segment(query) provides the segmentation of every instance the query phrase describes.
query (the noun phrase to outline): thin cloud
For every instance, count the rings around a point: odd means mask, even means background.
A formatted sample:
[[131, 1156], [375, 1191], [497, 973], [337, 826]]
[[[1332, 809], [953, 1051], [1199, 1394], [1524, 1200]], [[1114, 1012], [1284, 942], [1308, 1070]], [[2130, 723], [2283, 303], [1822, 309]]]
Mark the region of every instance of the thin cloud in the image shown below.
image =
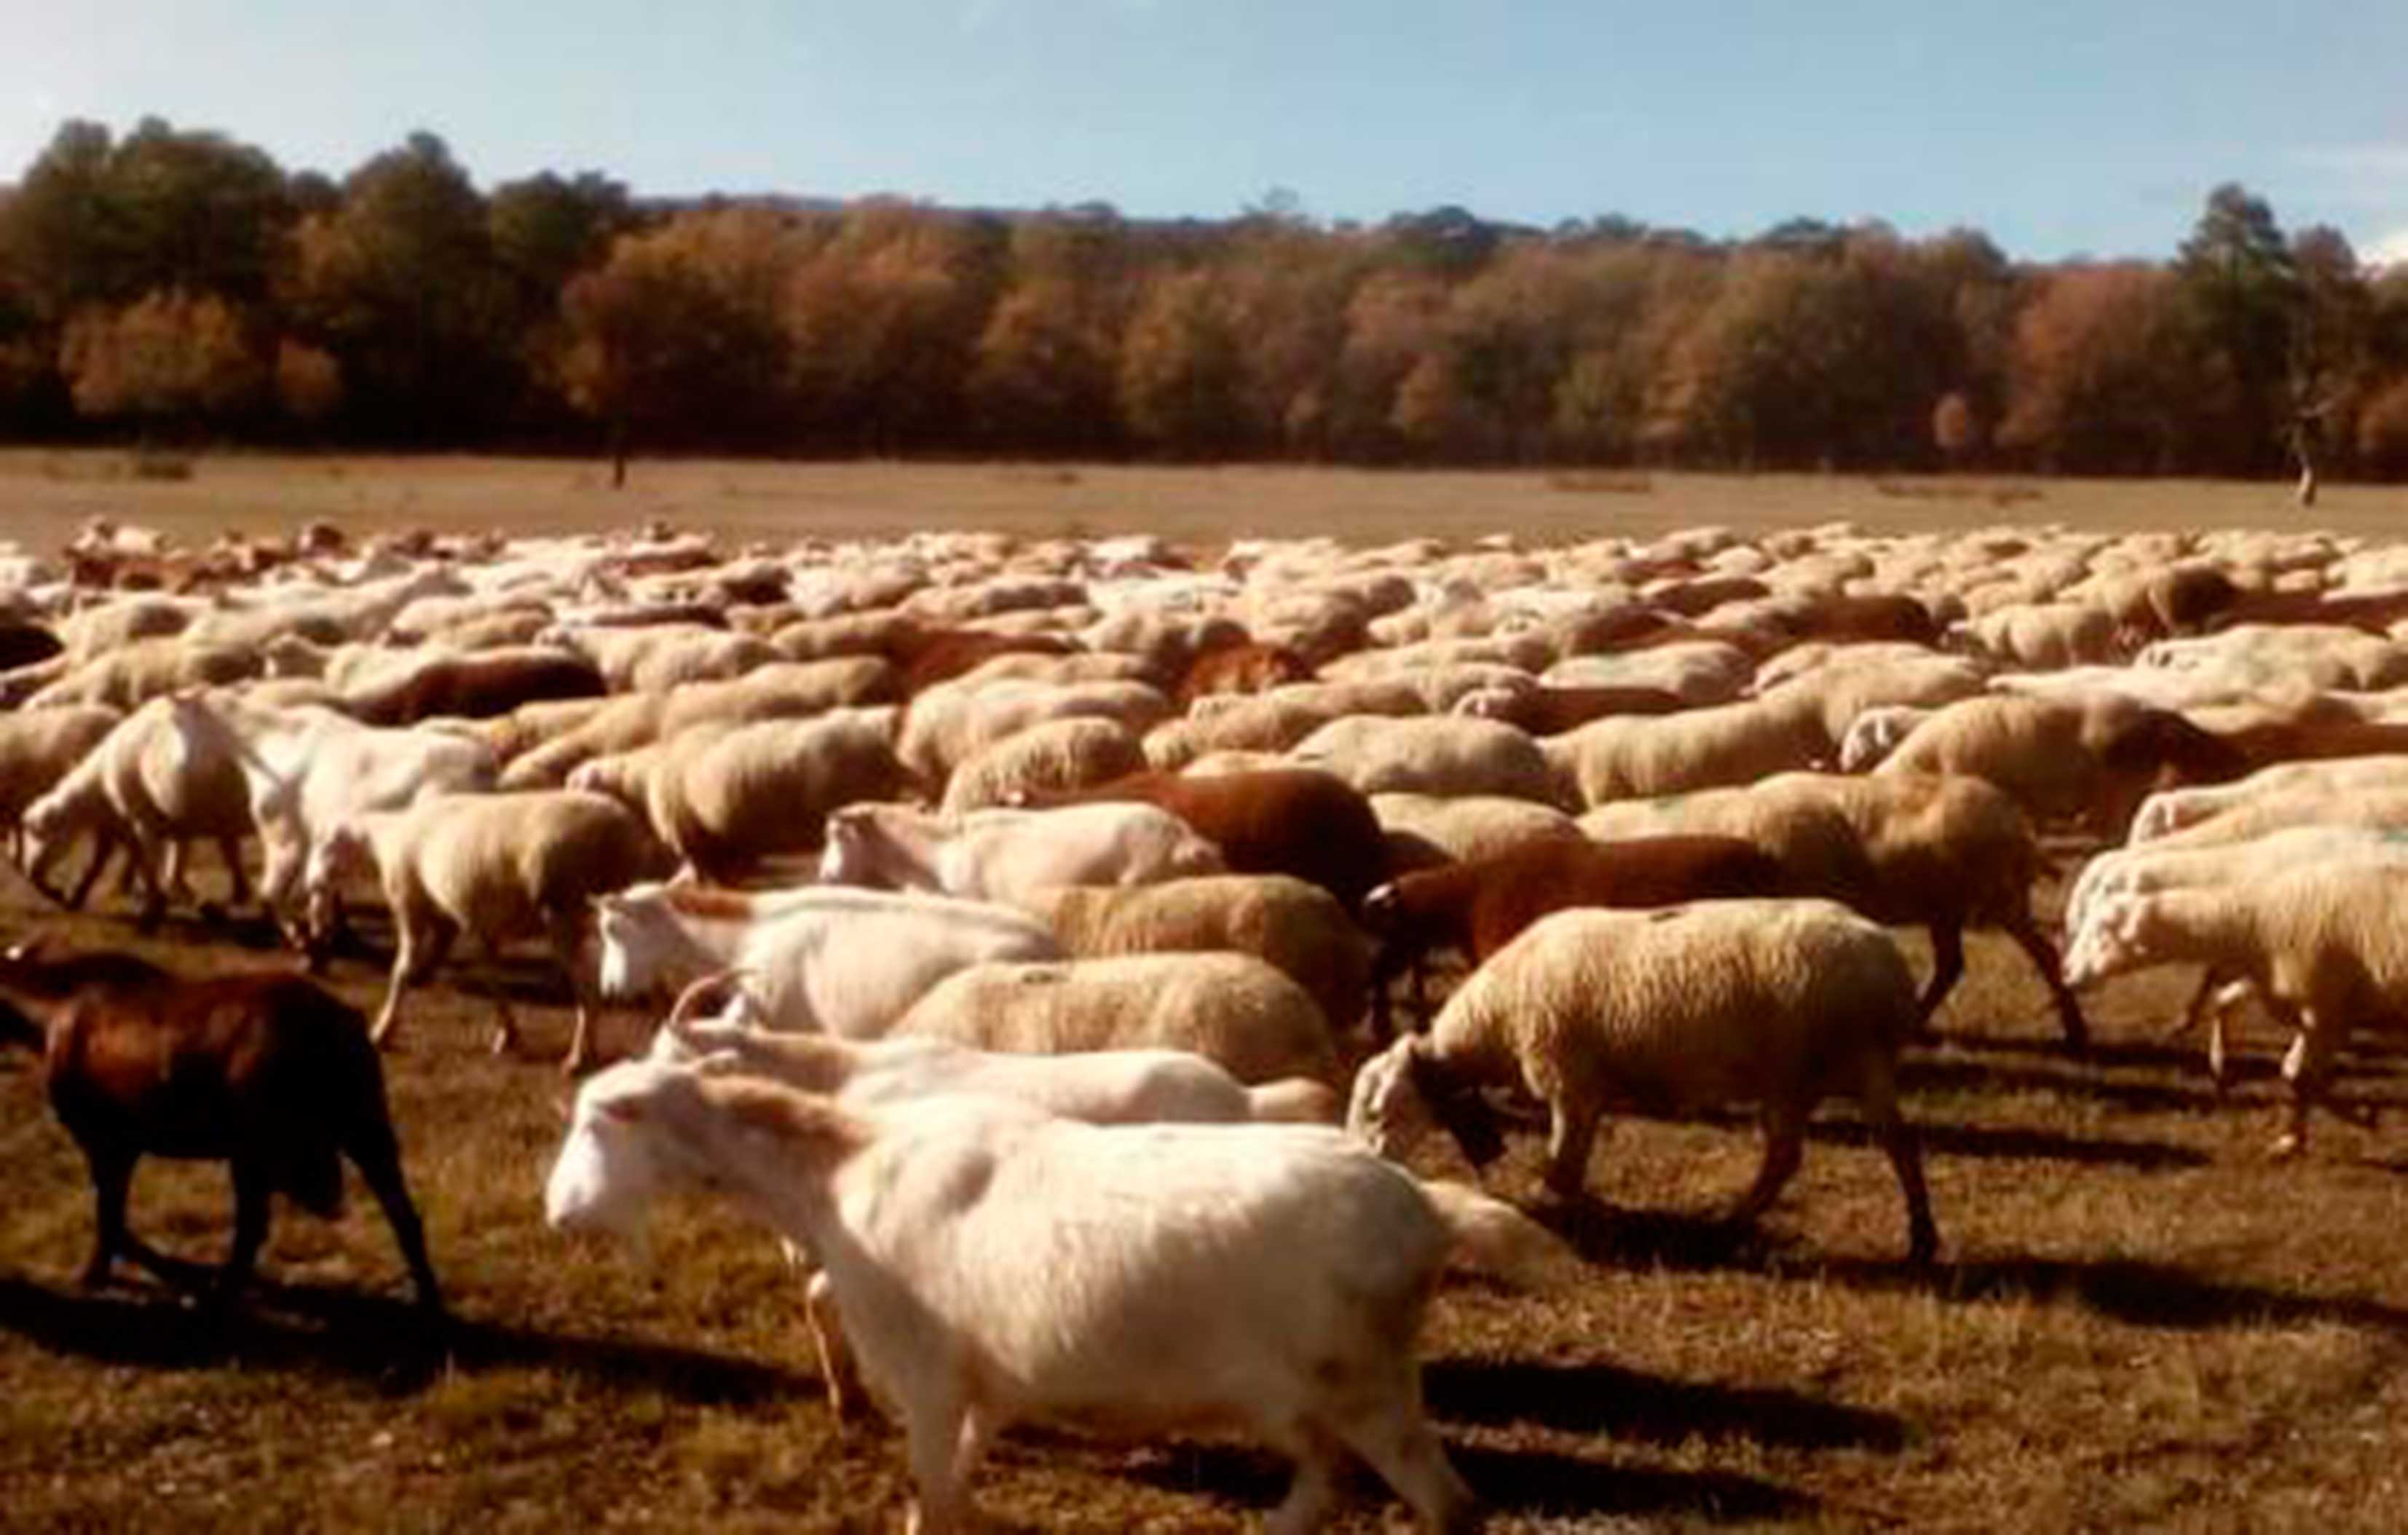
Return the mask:
[[2408, 263], [2408, 227], [2402, 227], [2378, 237], [2361, 254], [2361, 259], [2370, 265], [2383, 266]]

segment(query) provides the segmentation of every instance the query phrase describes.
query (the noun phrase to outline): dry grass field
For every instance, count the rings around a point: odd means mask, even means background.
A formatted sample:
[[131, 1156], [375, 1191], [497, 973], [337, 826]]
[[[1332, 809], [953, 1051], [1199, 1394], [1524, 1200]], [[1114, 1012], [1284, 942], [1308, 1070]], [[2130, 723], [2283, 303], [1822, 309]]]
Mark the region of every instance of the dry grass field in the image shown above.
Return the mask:
[[[2189, 977], [2114, 982], [2092, 998], [2099, 1047], [2080, 1064], [2057, 1049], [2042, 994], [2010, 946], [1978, 937], [1938, 1043], [1910, 1063], [1908, 1112], [1924, 1132], [1943, 1258], [1931, 1273], [1907, 1273], [1898, 1190], [1843, 1104], [1824, 1112], [1800, 1176], [1755, 1240], [1723, 1241], [1709, 1218], [1752, 1173], [1756, 1141], [1744, 1123], [1621, 1123], [1598, 1149], [1591, 1205], [1554, 1217], [1589, 1261], [1582, 1284], [1538, 1298], [1460, 1281], [1440, 1294], [1426, 1341], [1427, 1397], [1452, 1456], [1509, 1531], [1715, 1528], [1980, 1529], [2397, 1529], [2408, 1502], [2408, 1078], [2385, 1055], [2358, 1058], [2344, 1092], [2394, 1112], [2372, 1133], [2326, 1121], [2298, 1165], [2269, 1163], [2278, 1040], [2253, 1036], [2241, 1085], [2219, 1098], [2192, 1042], [2160, 1038]], [[795, 1286], [766, 1236], [700, 1201], [666, 1212], [651, 1266], [543, 1228], [539, 1186], [559, 1130], [551, 1062], [487, 1056], [481, 987], [510, 987], [539, 1047], [565, 1044], [567, 1014], [534, 960], [454, 969], [418, 999], [387, 1072], [409, 1172], [458, 1326], [438, 1339], [413, 1325], [399, 1260], [364, 1190], [336, 1224], [280, 1208], [253, 1303], [223, 1321], [144, 1283], [89, 1296], [73, 1287], [92, 1233], [84, 1174], [19, 1054], [0, 1062], [0, 1526], [15, 1528], [896, 1528], [907, 1489], [898, 1441], [878, 1427], [839, 1431], [822, 1405]], [[142, 485], [102, 478], [97, 458], [0, 456], [0, 534], [45, 543], [94, 509], [202, 538], [222, 526], [284, 527], [308, 515], [529, 528], [619, 524], [650, 513], [747, 534], [948, 525], [1152, 527], [1180, 537], [1328, 530], [1376, 538], [1856, 518], [1876, 526], [2014, 520], [2213, 525], [2294, 516], [2279, 487], [2035, 485], [2036, 499], [1886, 495], [1859, 481], [1656, 481], [1646, 489], [1557, 488], [1541, 476], [1319, 476], [1285, 471], [1017, 470], [642, 465], [621, 497], [585, 466], [205, 460], [192, 481]], [[1131, 1447], [1016, 1433], [979, 1478], [980, 1502], [1002, 1528], [1182, 1531], [1245, 1528], [1280, 1496], [1283, 1468], [1254, 1448], [1215, 1442]], [[134, 932], [123, 903], [63, 920], [0, 871], [0, 930], [131, 947], [190, 971], [280, 963], [261, 925]], [[222, 1171], [149, 1162], [136, 1183], [133, 1227], [173, 1251], [215, 1260], [229, 1222]], [[2315, 518], [2373, 532], [2408, 495], [2337, 491]], [[382, 977], [370, 955], [337, 962], [337, 989], [372, 1007]], [[1536, 1147], [1524, 1140], [1496, 1176], [1500, 1193], [1536, 1197]], [[1343, 1528], [1380, 1528], [1380, 1502], [1365, 1499]], [[630, 1049], [643, 1024], [623, 1014], [606, 1037]], [[1462, 1172], [1433, 1146], [1425, 1171]]]

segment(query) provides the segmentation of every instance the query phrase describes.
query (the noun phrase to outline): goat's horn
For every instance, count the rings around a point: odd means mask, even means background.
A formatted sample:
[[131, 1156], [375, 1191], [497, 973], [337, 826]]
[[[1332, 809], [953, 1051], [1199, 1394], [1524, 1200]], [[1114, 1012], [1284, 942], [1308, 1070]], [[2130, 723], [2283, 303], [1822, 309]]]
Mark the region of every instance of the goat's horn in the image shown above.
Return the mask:
[[704, 997], [736, 982], [743, 972], [738, 968], [726, 968], [708, 974], [686, 985], [675, 1001], [665, 1026], [673, 1031], [681, 1031], [689, 1019], [691, 1010]]

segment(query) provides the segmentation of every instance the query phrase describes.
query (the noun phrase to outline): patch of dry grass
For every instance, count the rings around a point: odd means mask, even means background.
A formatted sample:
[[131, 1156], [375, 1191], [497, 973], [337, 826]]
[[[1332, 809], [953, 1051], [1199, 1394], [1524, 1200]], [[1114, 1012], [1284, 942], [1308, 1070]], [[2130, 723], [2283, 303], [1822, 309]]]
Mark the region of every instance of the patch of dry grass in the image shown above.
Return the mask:
[[[2408, 1187], [2392, 1138], [2332, 1126], [2300, 1167], [2260, 1158], [2277, 1099], [2268, 1035], [2228, 1100], [2207, 1084], [2192, 1047], [2155, 1038], [2183, 992], [2176, 976], [2114, 985], [2096, 999], [2100, 1049], [2078, 1065], [2056, 1049], [2043, 997], [2010, 946], [1975, 940], [1969, 979], [1907, 1076], [1945, 1244], [1935, 1274], [1904, 1273], [1899, 1191], [1844, 1107], [1825, 1113], [1797, 1184], [1755, 1239], [1729, 1241], [1711, 1217], [1751, 1176], [1756, 1141], [1745, 1122], [1616, 1125], [1592, 1168], [1596, 1204], [1555, 1217], [1591, 1264], [1583, 1284], [1539, 1298], [1466, 1281], [1440, 1295], [1427, 1341], [1427, 1395], [1453, 1455], [1510, 1530], [1693, 1526], [2049, 1529], [2142, 1525], [2388, 1528], [2408, 1439]], [[793, 1284], [766, 1238], [702, 1200], [676, 1202], [659, 1223], [654, 1268], [542, 1228], [539, 1183], [558, 1129], [551, 1064], [490, 1059], [473, 969], [426, 992], [389, 1072], [411, 1176], [461, 1327], [445, 1347], [413, 1330], [391, 1240], [365, 1198], [333, 1225], [280, 1210], [253, 1306], [222, 1324], [148, 1286], [87, 1297], [70, 1288], [91, 1231], [81, 1169], [19, 1056], [0, 1071], [0, 1141], [14, 1196], [0, 1211], [0, 1478], [12, 1525], [554, 1529], [580, 1523], [890, 1528], [908, 1489], [898, 1442], [882, 1427], [837, 1428], [823, 1406]], [[1283, 1470], [1264, 1452], [1219, 1442], [1125, 1447], [1026, 1433], [1010, 1438], [980, 1480], [981, 1501], [1009, 1529], [1240, 1528], [1279, 1497]], [[136, 1182], [136, 1227], [186, 1255], [214, 1258], [224, 1239], [228, 1191], [217, 1169], [151, 1162]], [[194, 969], [259, 960], [252, 949], [187, 925], [150, 942], [111, 913], [58, 924], [79, 941], [125, 943]], [[2354, 1090], [2377, 1105], [2408, 1106], [2408, 1075], [2379, 1054], [2361, 1061]], [[1524, 1140], [1495, 1176], [1502, 1191], [1535, 1198], [1538, 1147]], [[353, 960], [334, 980], [355, 1002], [373, 1002], [378, 976]], [[564, 1009], [534, 1009], [532, 1038], [555, 1049], [566, 1035]], [[0, 909], [10, 932], [40, 919], [22, 903]], [[1433, 1147], [1424, 1170], [1460, 1173], [1451, 1153]], [[1370, 1500], [1343, 1528], [1379, 1528]]]

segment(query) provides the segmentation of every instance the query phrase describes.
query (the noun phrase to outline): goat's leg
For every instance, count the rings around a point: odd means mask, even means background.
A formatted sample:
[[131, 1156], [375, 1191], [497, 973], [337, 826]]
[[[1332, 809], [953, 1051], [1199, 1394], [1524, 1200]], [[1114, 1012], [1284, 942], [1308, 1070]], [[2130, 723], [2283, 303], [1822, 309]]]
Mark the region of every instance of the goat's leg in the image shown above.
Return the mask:
[[840, 1424], [853, 1420], [856, 1404], [864, 1398], [858, 1365], [841, 1331], [841, 1319], [830, 1282], [824, 1271], [813, 1273], [805, 1289], [806, 1318], [815, 1347], [830, 1411]]
[[125, 1222], [125, 1208], [136, 1156], [114, 1148], [86, 1147], [84, 1151], [95, 1198], [95, 1237], [93, 1249], [78, 1283], [85, 1288], [96, 1288], [108, 1282], [117, 1255], [125, 1250], [130, 1240]]
[[1476, 1499], [1448, 1460], [1438, 1439], [1421, 1411], [1417, 1371], [1409, 1356], [1399, 1356], [1398, 1367], [1373, 1401], [1335, 1427], [1344, 1444], [1377, 1471], [1410, 1506], [1425, 1530], [1446, 1532], [1467, 1531], [1479, 1527]]
[[221, 1305], [230, 1305], [238, 1300], [255, 1268], [257, 1255], [267, 1231], [274, 1185], [265, 1169], [238, 1158], [232, 1169], [236, 1204], [234, 1231], [226, 1262], [216, 1277], [213, 1298]]
[[[113, 856], [122, 852], [120, 839], [112, 832], [101, 832], [94, 835], [92, 860], [72, 891], [63, 898], [63, 904], [70, 910], [81, 910]], [[36, 869], [33, 875], [37, 887], [42, 887], [42, 870]]]
[[380, 1049], [387, 1045], [396, 1023], [403, 993], [434, 971], [447, 955], [457, 930], [446, 918], [427, 913], [413, 914], [397, 907], [395, 913], [398, 940], [386, 996], [371, 1032], [371, 1042]]
[[2075, 993], [2063, 980], [2061, 958], [2057, 949], [2026, 911], [2000, 925], [2028, 957], [2052, 997], [2068, 1047], [2078, 1054], [2088, 1046], [2088, 1026]]
[[2283, 1075], [2291, 1087], [2291, 1097], [2285, 1113], [2284, 1127], [2269, 1150], [2277, 1158], [2291, 1157], [2306, 1147], [2309, 1112], [2325, 1095], [2333, 1054], [2342, 1040], [2335, 1037], [2338, 1030], [2313, 1013], [2303, 1011], [2297, 1014], [2300, 1031], [2283, 1064]]
[[[912, 1403], [905, 1413], [909, 1456], [915, 1485], [914, 1500], [907, 1525], [908, 1535], [935, 1535], [970, 1528], [971, 1507], [957, 1470], [968, 1415], [968, 1405], [953, 1389], [941, 1387], [930, 1399]], [[938, 1365], [940, 1370], [955, 1368], [948, 1362]]]
[[252, 892], [240, 854], [240, 838], [227, 835], [214, 840], [227, 873], [229, 888], [229, 904], [232, 909], [246, 906], [252, 900]]
[[426, 1250], [421, 1220], [408, 1191], [400, 1162], [398, 1144], [389, 1126], [379, 1122], [360, 1125], [348, 1138], [344, 1150], [364, 1179], [380, 1207], [410, 1274], [419, 1306], [437, 1316], [445, 1311], [439, 1287]]

